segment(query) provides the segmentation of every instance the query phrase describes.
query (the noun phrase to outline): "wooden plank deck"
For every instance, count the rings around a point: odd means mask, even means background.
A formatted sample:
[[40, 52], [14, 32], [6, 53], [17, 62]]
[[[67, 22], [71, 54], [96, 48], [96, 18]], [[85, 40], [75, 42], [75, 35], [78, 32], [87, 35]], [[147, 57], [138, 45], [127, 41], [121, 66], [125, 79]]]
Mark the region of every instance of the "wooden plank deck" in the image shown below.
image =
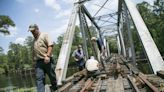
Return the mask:
[[[66, 78], [65, 84], [56, 91], [57, 92], [149, 92], [151, 89], [151, 92], [164, 92], [164, 86], [163, 72], [160, 72], [157, 74], [161, 76], [159, 76], [151, 74], [145, 74], [141, 73], [138, 69], [129, 63], [125, 62], [121, 57], [117, 56], [116, 57], [112, 57], [109, 61], [106, 61], [107, 67], [108, 67], [105, 71], [101, 71], [102, 74], [99, 75], [95, 78], [89, 79], [91, 78], [85, 79], [88, 78], [84, 76], [86, 76], [86, 70], [84, 70], [81, 72], [75, 74], [67, 79]], [[51, 92], [49, 86], [46, 85], [46, 92]], [[77, 82], [73, 81], [76, 80], [77, 80]]]

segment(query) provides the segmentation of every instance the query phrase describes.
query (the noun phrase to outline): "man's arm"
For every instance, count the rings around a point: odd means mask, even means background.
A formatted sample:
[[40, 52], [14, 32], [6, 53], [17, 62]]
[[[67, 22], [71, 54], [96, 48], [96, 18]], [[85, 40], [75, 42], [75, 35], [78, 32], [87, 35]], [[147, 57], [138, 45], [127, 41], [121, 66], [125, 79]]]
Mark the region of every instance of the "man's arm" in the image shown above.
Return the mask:
[[53, 48], [53, 45], [49, 46], [48, 45], [47, 56], [50, 57], [51, 56]]
[[74, 50], [73, 54], [72, 52], [72, 56], [76, 62], [77, 61], [80, 59], [76, 58], [76, 50]]
[[47, 46], [47, 52], [45, 56], [44, 61], [46, 64], [50, 62], [50, 58], [52, 53], [53, 47], [53, 42], [51, 40], [49, 35], [47, 34], [45, 35], [45, 39], [47, 43], [48, 48]]
[[44, 61], [46, 64], [50, 62], [50, 59], [52, 51], [53, 45], [52, 46], [48, 46], [47, 54], [45, 56]]
[[78, 60], [75, 56], [74, 59], [75, 61], [79, 61], [79, 58]]

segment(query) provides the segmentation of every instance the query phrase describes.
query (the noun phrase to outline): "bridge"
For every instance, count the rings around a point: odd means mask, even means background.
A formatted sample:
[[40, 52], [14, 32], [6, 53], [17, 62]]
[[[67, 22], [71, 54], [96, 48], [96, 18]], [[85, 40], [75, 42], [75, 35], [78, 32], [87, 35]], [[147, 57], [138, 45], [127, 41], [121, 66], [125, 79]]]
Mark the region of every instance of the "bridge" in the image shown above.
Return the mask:
[[[143, 20], [134, 3], [130, 0], [118, 0], [118, 8], [117, 12], [97, 16], [98, 14], [103, 8], [110, 9], [103, 6], [112, 0], [106, 0], [93, 16], [90, 13], [85, 5], [87, 3], [89, 4], [92, 0], [76, 0], [73, 7], [66, 32], [64, 36], [63, 41], [59, 55], [55, 71], [57, 76], [57, 83], [59, 87], [58, 91], [61, 92], [157, 92], [164, 91], [164, 79], [163, 81], [164, 75], [163, 71], [164, 69], [164, 62], [161, 56], [157, 47], [152, 38], [148, 29]], [[100, 75], [95, 78], [85, 78], [86, 74], [86, 70], [76, 73], [70, 77], [66, 78], [67, 71], [69, 59], [70, 58], [71, 48], [75, 31], [75, 26], [78, 19], [79, 23], [80, 29], [82, 36], [83, 42], [83, 48], [85, 56], [86, 61], [90, 55], [88, 51], [89, 45], [93, 52], [92, 53], [101, 64], [104, 65]], [[143, 74], [136, 66], [136, 53], [134, 47], [133, 37], [131, 27], [133, 25], [137, 32], [139, 40], [142, 44], [143, 49], [152, 71], [155, 74]], [[91, 43], [91, 36], [97, 36], [103, 41], [106, 48], [106, 55], [104, 60], [100, 56], [100, 52], [98, 51], [96, 46]], [[115, 37], [117, 43], [118, 53], [113, 54], [110, 50], [109, 44], [106, 39], [107, 33], [111, 33], [110, 37], [111, 36]], [[91, 34], [91, 30], [88, 28], [90, 23], [95, 29], [96, 34]]]

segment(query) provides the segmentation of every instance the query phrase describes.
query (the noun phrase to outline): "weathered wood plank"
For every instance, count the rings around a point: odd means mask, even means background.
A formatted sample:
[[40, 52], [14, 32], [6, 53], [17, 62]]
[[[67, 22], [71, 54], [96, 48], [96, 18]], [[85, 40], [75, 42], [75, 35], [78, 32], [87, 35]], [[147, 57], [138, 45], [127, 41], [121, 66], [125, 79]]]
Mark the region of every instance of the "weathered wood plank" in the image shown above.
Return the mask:
[[102, 82], [101, 78], [99, 78], [96, 86], [94, 90], [94, 92], [100, 92], [100, 90]]
[[132, 79], [132, 77], [128, 75], [127, 74], [128, 79], [133, 87], [133, 90], [135, 90], [135, 92], [140, 92], [138, 88]]
[[80, 81], [70, 89], [69, 88], [68, 92], [79, 92], [82, 88], [83, 86], [84, 88], [85, 80], [83, 79]]
[[111, 78], [108, 79], [108, 82], [106, 92], [124, 92], [124, 89], [122, 77], [119, 77], [115, 80]]
[[59, 89], [58, 88], [58, 92], [68, 92], [68, 90], [74, 85], [70, 82], [66, 84]]
[[153, 85], [145, 78], [143, 74], [139, 73], [139, 75], [138, 75], [146, 84], [147, 85], [153, 90], [151, 91], [158, 92], [159, 92], [158, 88], [157, 88]]
[[158, 76], [164, 79], [164, 71], [158, 71], [157, 74]]

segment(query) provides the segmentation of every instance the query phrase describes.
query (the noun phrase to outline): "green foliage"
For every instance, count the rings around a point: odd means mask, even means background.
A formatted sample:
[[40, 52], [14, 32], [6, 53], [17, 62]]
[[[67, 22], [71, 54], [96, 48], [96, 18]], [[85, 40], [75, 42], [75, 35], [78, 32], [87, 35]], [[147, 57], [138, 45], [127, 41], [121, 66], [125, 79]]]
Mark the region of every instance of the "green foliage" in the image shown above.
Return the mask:
[[[7, 56], [2, 52], [0, 52], [0, 74], [3, 73], [5, 73], [5, 71], [8, 71], [8, 63]], [[3, 48], [1, 46], [1, 48], [3, 52]]]
[[25, 41], [26, 45], [22, 45], [13, 43], [10, 43], [9, 48], [9, 50], [7, 54], [9, 64], [8, 64], [10, 69], [21, 69], [26, 68], [27, 65], [31, 65], [32, 59], [32, 54], [31, 45], [33, 41], [32, 41], [31, 37], [27, 37], [27, 39]]
[[[143, 2], [139, 4], [137, 4], [138, 9], [142, 17], [150, 32], [159, 50], [162, 55], [163, 57], [164, 55], [164, 40], [163, 42], [164, 38], [164, 20], [163, 22], [164, 18], [164, 6], [162, 2], [161, 4], [162, 0], [156, 0], [153, 6], [152, 6], [148, 3], [147, 2]], [[135, 42], [138, 44], [136, 40]]]
[[26, 88], [14, 89], [13, 92], [37, 92], [36, 87], [32, 87], [30, 88]]
[[111, 37], [108, 37], [106, 38], [109, 43], [110, 52], [115, 53], [119, 52], [117, 50], [117, 42], [115, 38]]
[[4, 50], [1, 46], [0, 49], [0, 54], [2, 54]]
[[4, 15], [0, 15], [0, 33], [6, 34], [10, 34], [9, 30], [8, 29], [10, 26], [14, 27], [15, 25], [16, 24], [12, 21], [14, 20], [10, 20], [12, 19], [8, 16]]

